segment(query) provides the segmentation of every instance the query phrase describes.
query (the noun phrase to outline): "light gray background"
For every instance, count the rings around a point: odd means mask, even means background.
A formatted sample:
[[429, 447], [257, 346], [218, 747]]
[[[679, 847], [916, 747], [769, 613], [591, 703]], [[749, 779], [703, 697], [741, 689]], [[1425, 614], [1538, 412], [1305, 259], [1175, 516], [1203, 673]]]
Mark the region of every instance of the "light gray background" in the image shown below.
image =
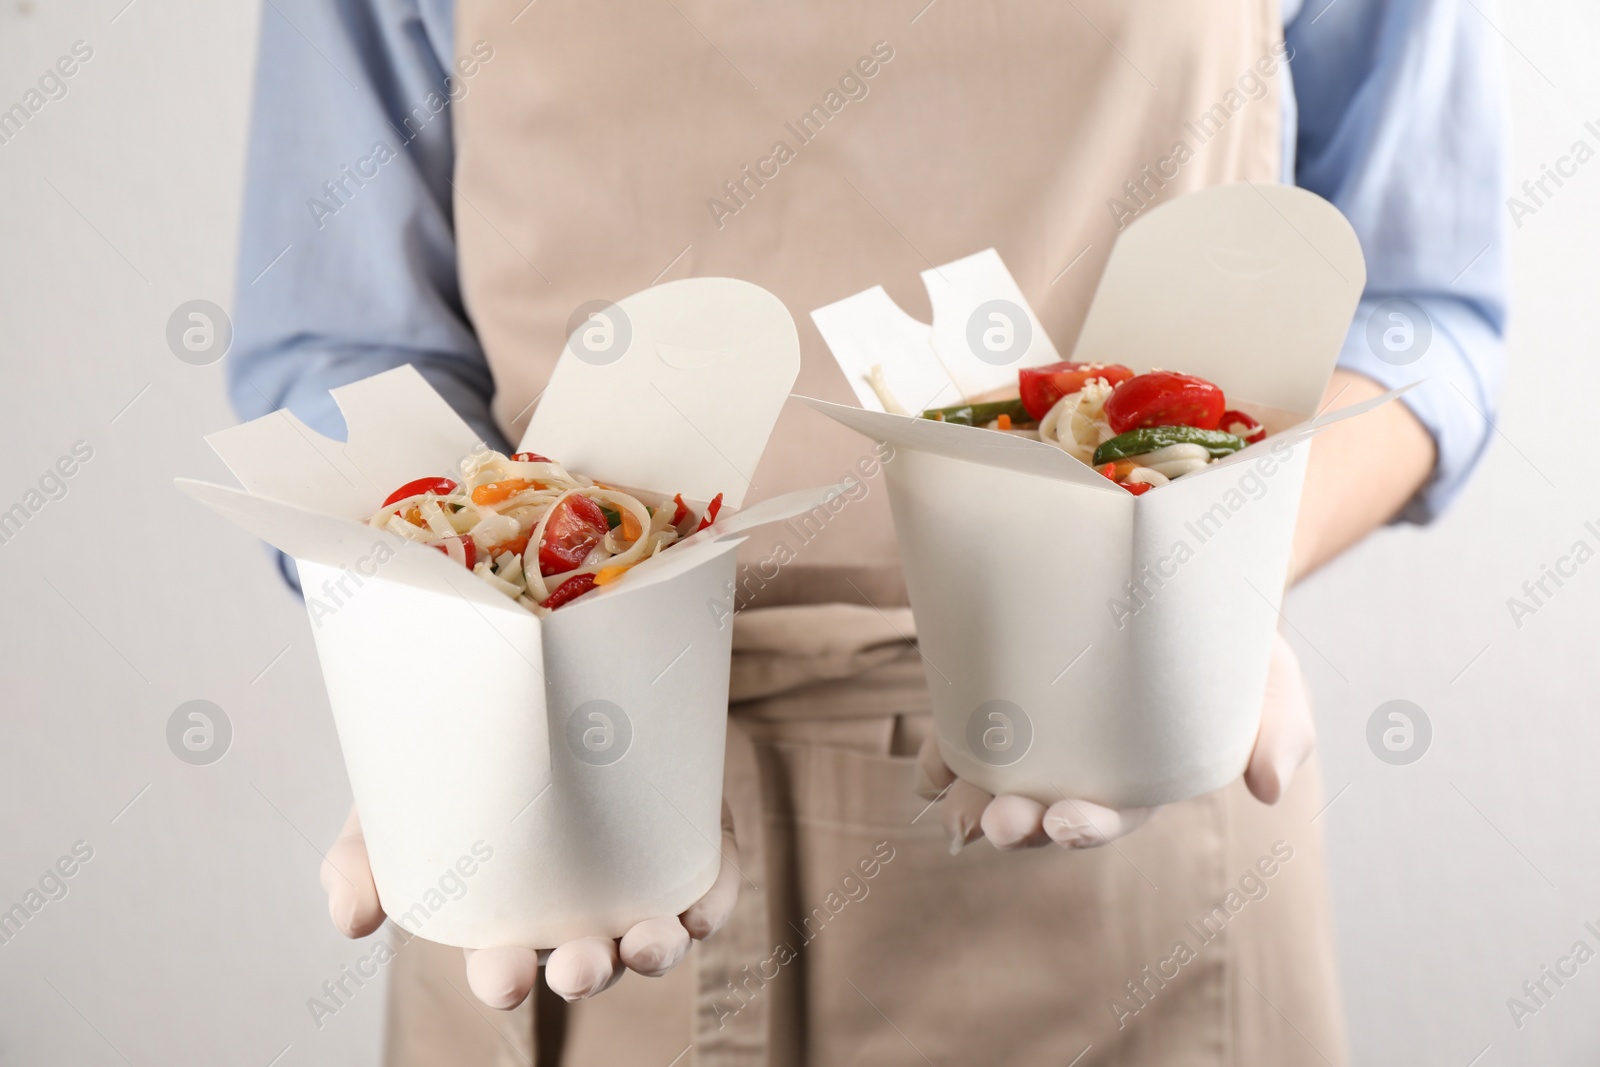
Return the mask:
[[[228, 479], [200, 436], [231, 423], [219, 367], [185, 366], [164, 345], [167, 315], [193, 297], [229, 304], [256, 5], [151, 0], [40, 4], [0, 0], [0, 106], [10, 106], [74, 40], [88, 40], [96, 55], [11, 145], [0, 146], [0, 346], [7, 402], [0, 455], [0, 510], [10, 506], [80, 439], [95, 456], [0, 555], [5, 712], [0, 758], [0, 910], [12, 905], [79, 839], [95, 849], [63, 900], [48, 905], [0, 954], [0, 1064], [124, 1063], [375, 1064], [383, 993], [370, 985], [319, 1031], [304, 1002], [362, 950], [333, 934], [316, 877], [318, 850], [334, 835], [349, 799], [304, 617], [250, 539], [175, 494], [173, 475]], [[1600, 921], [1600, 844], [1594, 832], [1600, 724], [1591, 710], [1600, 680], [1589, 619], [1600, 606], [1600, 561], [1588, 565], [1519, 630], [1505, 601], [1581, 537], [1600, 509], [1592, 472], [1600, 367], [1591, 357], [1600, 264], [1600, 160], [1594, 160], [1515, 233], [1513, 366], [1497, 438], [1479, 477], [1452, 515], [1432, 529], [1386, 531], [1291, 595], [1286, 611], [1316, 692], [1329, 807], [1320, 820], [1329, 844], [1346, 1001], [1356, 1063], [1406, 1065], [1583, 1064], [1600, 1058], [1600, 960], [1591, 962], [1518, 1031], [1505, 1000]], [[1600, 113], [1596, 8], [1579, 0], [1538, 0], [1493, 15], [1506, 39], [1516, 137], [1511, 172], [1518, 184], [1564, 153]], [[165, 722], [178, 704], [200, 696], [225, 707], [237, 736], [220, 764], [184, 766], [165, 747]], [[1418, 702], [1434, 723], [1433, 749], [1411, 767], [1385, 766], [1365, 746], [1367, 716], [1395, 697]]]

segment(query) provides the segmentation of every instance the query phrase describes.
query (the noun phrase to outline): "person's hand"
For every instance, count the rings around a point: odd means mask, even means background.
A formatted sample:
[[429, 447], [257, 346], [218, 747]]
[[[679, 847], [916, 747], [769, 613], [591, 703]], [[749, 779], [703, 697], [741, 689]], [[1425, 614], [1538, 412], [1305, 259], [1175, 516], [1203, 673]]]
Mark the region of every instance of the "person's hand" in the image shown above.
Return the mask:
[[[1053, 843], [1071, 849], [1098, 847], [1132, 832], [1148, 819], [1157, 808], [1115, 810], [1081, 799], [1063, 799], [1048, 806], [1018, 795], [994, 796], [957, 777], [945, 764], [931, 735], [923, 745], [918, 758], [918, 792], [931, 802], [934, 797], [953, 852], [980, 836], [986, 836], [998, 850], [1014, 850]], [[1264, 804], [1275, 804], [1285, 793], [1295, 773], [1315, 748], [1315, 733], [1306, 686], [1295, 653], [1280, 633], [1275, 636], [1259, 732], [1243, 778], [1251, 793]]]
[[[731, 915], [738, 893], [737, 852], [730, 810], [725, 802], [722, 809], [722, 865], [716, 881], [706, 895], [679, 915], [647, 919], [635, 925], [619, 939], [592, 937], [572, 941], [546, 952], [514, 947], [465, 950], [468, 983], [474, 994], [488, 1006], [506, 1011], [519, 1005], [532, 990], [542, 958], [549, 987], [569, 1002], [593, 996], [611, 987], [628, 968], [650, 978], [664, 975], [684, 958], [691, 939], [708, 939]], [[321, 870], [321, 883], [327, 894], [330, 914], [337, 929], [350, 939], [371, 935], [386, 919], [374, 882], [358, 814], [353, 807], [343, 828], [326, 855]]]

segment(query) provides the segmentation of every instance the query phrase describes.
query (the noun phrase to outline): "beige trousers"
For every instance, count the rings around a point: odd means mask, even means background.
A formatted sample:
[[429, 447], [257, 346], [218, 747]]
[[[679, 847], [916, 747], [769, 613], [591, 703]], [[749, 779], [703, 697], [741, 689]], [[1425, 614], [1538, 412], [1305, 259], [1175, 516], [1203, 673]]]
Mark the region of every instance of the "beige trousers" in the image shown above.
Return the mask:
[[1108, 847], [1078, 854], [1055, 847], [1001, 854], [981, 840], [952, 855], [937, 819], [913, 790], [914, 754], [930, 725], [920, 662], [910, 645], [840, 640], [853, 653], [812, 664], [809, 684], [791, 685], [807, 668], [747, 646], [735, 658], [735, 694], [793, 687], [736, 703], [730, 724], [727, 788], [740, 842], [741, 900], [730, 924], [664, 979], [626, 978], [597, 999], [568, 1006], [548, 993], [511, 1013], [494, 1012], [467, 996], [460, 951], [414, 940], [392, 964], [387, 1059], [390, 1067], [631, 1064], [715, 1067], [755, 1065], [1176, 1065], [1340, 1065], [1346, 1062], [1318, 815], [1324, 793], [1314, 760], [1276, 808], [1258, 804], [1240, 784], [1159, 811], [1142, 830]]

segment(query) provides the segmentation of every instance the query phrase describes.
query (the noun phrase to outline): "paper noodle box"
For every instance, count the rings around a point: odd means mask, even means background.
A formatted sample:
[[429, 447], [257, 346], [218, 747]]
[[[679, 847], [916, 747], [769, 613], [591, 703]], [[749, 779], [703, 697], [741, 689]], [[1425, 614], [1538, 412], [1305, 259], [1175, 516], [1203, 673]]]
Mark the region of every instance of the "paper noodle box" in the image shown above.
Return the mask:
[[992, 793], [1019, 793], [1044, 803], [1079, 797], [1117, 808], [1167, 803], [1217, 789], [1242, 773], [1255, 737], [1311, 434], [1331, 421], [1364, 411], [1389, 397], [1314, 420], [1363, 286], [1366, 271], [1357, 238], [1338, 210], [1312, 194], [1292, 187], [1239, 185], [1193, 193], [1154, 210], [1125, 230], [1114, 247], [1071, 359], [1195, 373], [1223, 387], [1231, 405], [1261, 419], [1271, 436], [1206, 469], [1136, 497], [1052, 445], [1007, 434], [885, 412], [867, 376], [877, 366], [891, 394], [913, 414], [1016, 382], [1017, 369], [1061, 359], [993, 249], [923, 273], [934, 313], [931, 327], [909, 317], [878, 287], [819, 309], [812, 318], [856, 391], [861, 408], [809, 401], [833, 418], [894, 448], [884, 471], [944, 758], [958, 774]]
[[[419, 476], [450, 473], [482, 443], [411, 367], [403, 367], [333, 391], [348, 426], [348, 445], [323, 439], [284, 410], [208, 438], [245, 489], [179, 481], [184, 491], [297, 559], [325, 681], [382, 904], [392, 919], [428, 940], [467, 947], [553, 947], [580, 936], [617, 937], [642, 918], [675, 915], [708, 891], [720, 868], [720, 810], [732, 631], [728, 620], [740, 531], [815, 507], [831, 490], [806, 491], [725, 513], [715, 526], [641, 564], [621, 578], [540, 619], [437, 551], [365, 525], [390, 490]], [[800, 365], [795, 325], [780, 301], [754, 285], [727, 279], [692, 279], [654, 287], [611, 306], [595, 324], [628, 339], [597, 356], [570, 340], [519, 447], [554, 457], [571, 470], [655, 499], [679, 491], [699, 509], [720, 490], [728, 509], [737, 509]]]

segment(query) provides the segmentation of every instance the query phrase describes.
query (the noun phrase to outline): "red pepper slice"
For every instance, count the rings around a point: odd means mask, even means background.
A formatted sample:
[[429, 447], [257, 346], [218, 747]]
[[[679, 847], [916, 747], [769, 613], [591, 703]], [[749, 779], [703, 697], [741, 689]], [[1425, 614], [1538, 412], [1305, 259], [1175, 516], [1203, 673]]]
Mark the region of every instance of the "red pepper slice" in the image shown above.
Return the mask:
[[1219, 387], [1199, 377], [1164, 371], [1157, 371], [1136, 376], [1118, 384], [1105, 402], [1104, 413], [1114, 433], [1121, 434], [1133, 429], [1170, 425], [1185, 425], [1201, 429], [1216, 429], [1226, 406], [1224, 393]]
[[594, 589], [596, 584], [594, 575], [586, 573], [569, 578], [560, 585], [546, 598], [540, 602], [542, 607], [553, 610]]
[[1065, 361], [1039, 367], [1023, 368], [1019, 371], [1019, 391], [1022, 405], [1036, 421], [1042, 419], [1061, 398], [1080, 390], [1087, 381], [1096, 378], [1104, 378], [1112, 387], [1133, 376], [1132, 370], [1122, 365], [1112, 364], [1102, 365]]
[[382, 506], [386, 507], [408, 497], [429, 493], [437, 495], [447, 495], [456, 491], [457, 483], [451, 479], [439, 477], [428, 477], [414, 480], [401, 486], [387, 497]]
[[1261, 440], [1266, 436], [1266, 429], [1260, 422], [1244, 412], [1231, 409], [1222, 414], [1217, 428], [1240, 437], [1249, 445]]
[[684, 520], [691, 514], [690, 510], [684, 501], [681, 494], [674, 495], [674, 500], [676, 508], [672, 522], [673, 527], [681, 525]]
[[696, 527], [696, 532], [706, 529], [714, 523], [721, 508], [723, 500], [723, 494], [719, 492], [710, 502], [700, 524]]
[[471, 537], [448, 538], [431, 545], [449, 557], [448, 545], [452, 542], [457, 542], [461, 544], [463, 549], [465, 567], [470, 571], [475, 567], [478, 556], [477, 546]]
[[1138, 483], [1122, 482], [1116, 483], [1133, 495], [1137, 496], [1149, 491], [1152, 487], [1149, 483], [1143, 482]]
[[578, 567], [609, 531], [609, 524], [601, 507], [587, 496], [571, 495], [562, 499], [548, 518], [539, 548], [540, 574], [548, 576]]
[[546, 463], [553, 462], [547, 458], [534, 452], [519, 452], [514, 454], [510, 457], [513, 461], [526, 462], [539, 462]]
[[1115, 470], [1116, 464], [1113, 462], [1107, 462], [1099, 468], [1099, 472], [1105, 477], [1116, 482]]

